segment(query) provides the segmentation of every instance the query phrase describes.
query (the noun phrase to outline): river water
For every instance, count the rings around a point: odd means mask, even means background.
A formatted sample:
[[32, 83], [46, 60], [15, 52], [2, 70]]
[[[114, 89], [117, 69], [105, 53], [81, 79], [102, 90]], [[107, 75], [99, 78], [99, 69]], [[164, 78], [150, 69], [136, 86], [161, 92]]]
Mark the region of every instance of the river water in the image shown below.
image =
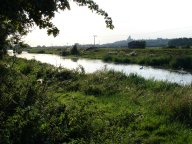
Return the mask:
[[[83, 67], [86, 73], [92, 73], [98, 70], [101, 70], [105, 68], [125, 73], [127, 75], [133, 73], [143, 77], [146, 79], [152, 79], [160, 81], [167, 81], [173, 83], [177, 83], [181, 85], [188, 85], [192, 84], [192, 74], [189, 73], [184, 71], [179, 71], [179, 72], [168, 70], [155, 68], [147, 66], [143, 66], [132, 64], [122, 64], [106, 63], [100, 60], [80, 59], [67, 59], [63, 57], [57, 55], [47, 54], [31, 54], [26, 52], [22, 52], [22, 54], [17, 55], [17, 57], [22, 58], [28, 59], [29, 60], [34, 59], [43, 63], [47, 63], [55, 66], [58, 67], [60, 66], [69, 69], [75, 69], [81, 66]], [[10, 51], [9, 49], [8, 54], [12, 56], [13, 54], [11, 50]]]

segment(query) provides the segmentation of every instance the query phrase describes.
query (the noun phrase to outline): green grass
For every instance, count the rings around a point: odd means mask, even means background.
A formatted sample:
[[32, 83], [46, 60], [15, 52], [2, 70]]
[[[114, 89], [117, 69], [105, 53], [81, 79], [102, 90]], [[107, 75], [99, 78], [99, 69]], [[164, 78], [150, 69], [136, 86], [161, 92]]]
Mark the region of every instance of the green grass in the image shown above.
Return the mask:
[[[4, 60], [0, 62], [0, 110], [0, 143], [131, 143], [142, 143], [147, 144], [168, 143], [172, 144], [179, 143], [192, 143], [192, 135], [191, 131], [192, 125], [192, 85], [186, 86], [180, 86], [177, 84], [173, 84], [145, 79], [136, 75], [127, 76], [119, 72], [109, 71], [102, 70], [92, 74], [85, 74], [84, 72], [74, 71], [54, 67], [46, 64], [42, 64], [33, 60], [29, 61], [18, 58], [12, 67], [12, 59], [8, 57]], [[43, 78], [43, 83], [36, 81]]]

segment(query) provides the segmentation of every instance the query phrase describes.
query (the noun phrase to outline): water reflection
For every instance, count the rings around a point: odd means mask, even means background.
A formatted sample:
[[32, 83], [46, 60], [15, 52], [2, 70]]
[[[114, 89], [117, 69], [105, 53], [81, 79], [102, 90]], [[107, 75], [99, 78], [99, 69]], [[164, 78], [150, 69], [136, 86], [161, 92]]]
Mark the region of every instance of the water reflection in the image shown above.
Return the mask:
[[78, 58], [72, 58], [70, 59], [74, 62], [76, 62], [80, 59]]

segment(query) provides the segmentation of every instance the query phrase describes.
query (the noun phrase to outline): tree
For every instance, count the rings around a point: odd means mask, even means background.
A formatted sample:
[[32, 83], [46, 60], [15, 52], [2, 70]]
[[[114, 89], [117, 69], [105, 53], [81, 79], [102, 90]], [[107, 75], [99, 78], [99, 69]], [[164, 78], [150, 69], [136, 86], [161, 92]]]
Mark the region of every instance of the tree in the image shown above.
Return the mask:
[[[37, 25], [40, 29], [47, 29], [47, 31], [48, 35], [58, 36], [59, 30], [51, 21], [57, 11], [61, 10], [63, 11], [67, 9], [71, 10], [70, 9], [70, 4], [69, 0], [1, 0], [0, 11], [0, 52], [1, 54], [4, 50], [6, 45], [14, 45], [20, 42], [22, 36], [27, 34], [33, 26]], [[105, 20], [106, 26], [111, 29], [115, 28], [114, 27], [112, 23], [112, 20], [104, 10], [100, 9], [98, 5], [92, 0], [72, 0], [79, 6], [87, 6], [90, 10], [94, 11], [98, 14], [103, 16]]]
[[70, 52], [71, 52], [72, 55], [78, 55], [79, 53], [78, 49], [77, 48], [77, 44], [75, 44], [72, 48]]
[[132, 41], [128, 43], [128, 47], [131, 48], [145, 48], [146, 46], [146, 42], [142, 40], [140, 41]]
[[192, 47], [192, 38], [176, 38], [178, 39], [173, 39], [168, 42], [168, 47], [171, 48], [181, 47], [186, 48], [190, 48], [191, 45]]

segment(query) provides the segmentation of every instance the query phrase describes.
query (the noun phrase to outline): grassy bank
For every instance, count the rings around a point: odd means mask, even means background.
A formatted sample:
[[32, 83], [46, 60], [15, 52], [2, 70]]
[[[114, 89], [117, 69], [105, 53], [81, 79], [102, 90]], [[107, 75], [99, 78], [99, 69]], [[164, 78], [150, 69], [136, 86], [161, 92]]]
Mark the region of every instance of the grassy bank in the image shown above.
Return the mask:
[[[85, 49], [79, 49], [80, 53], [77, 57], [87, 58], [92, 59], [100, 59], [106, 62], [111, 62], [125, 64], [137, 64], [151, 66], [166, 68], [175, 69], [184, 69], [190, 71], [192, 71], [192, 49], [164, 49], [160, 48], [146, 49], [126, 49], [128, 48], [122, 49], [105, 49], [101, 48], [99, 49], [95, 49], [86, 51]], [[61, 54], [64, 50], [60, 48], [60, 49], [53, 48], [47, 49], [38, 49], [32, 48], [34, 49], [29, 50], [29, 52], [38, 53], [44, 53]], [[74, 57], [74, 55], [70, 55], [70, 53], [69, 53], [64, 56], [70, 57]]]
[[185, 69], [192, 70], [192, 50], [176, 49], [137, 49], [135, 50], [125, 50], [112, 53], [109, 53], [102, 57], [103, 60], [109, 62], [111, 61], [117, 63], [133, 63], [143, 65], [161, 67], [166, 68], [179, 69], [183, 68]]
[[0, 110], [0, 143], [79, 143], [130, 143], [137, 144], [178, 143], [192, 143], [192, 134], [191, 130], [192, 126], [192, 85], [183, 87], [176, 84], [171, 84], [164, 82], [160, 82], [144, 79], [135, 75], [125, 76], [124, 74], [111, 71], [99, 71], [93, 74], [85, 74], [82, 69], [71, 71], [60, 68], [55, 68], [49, 65], [40, 63], [33, 60], [29, 61], [18, 59], [12, 64], [12, 58], [7, 58], [3, 61], [0, 61]]

